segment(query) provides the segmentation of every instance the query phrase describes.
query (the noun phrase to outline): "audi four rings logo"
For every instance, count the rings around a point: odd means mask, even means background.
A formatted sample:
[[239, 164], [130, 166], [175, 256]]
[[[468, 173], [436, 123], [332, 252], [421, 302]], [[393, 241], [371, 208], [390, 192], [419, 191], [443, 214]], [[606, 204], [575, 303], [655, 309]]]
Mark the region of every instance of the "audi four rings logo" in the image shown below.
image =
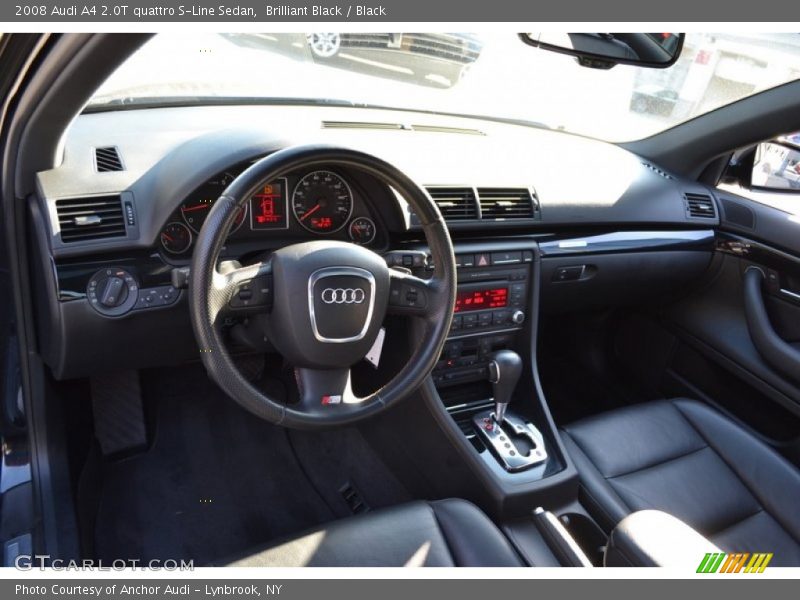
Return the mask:
[[364, 302], [365, 298], [365, 291], [360, 288], [326, 288], [322, 293], [321, 298], [324, 303], [329, 304], [360, 304]]

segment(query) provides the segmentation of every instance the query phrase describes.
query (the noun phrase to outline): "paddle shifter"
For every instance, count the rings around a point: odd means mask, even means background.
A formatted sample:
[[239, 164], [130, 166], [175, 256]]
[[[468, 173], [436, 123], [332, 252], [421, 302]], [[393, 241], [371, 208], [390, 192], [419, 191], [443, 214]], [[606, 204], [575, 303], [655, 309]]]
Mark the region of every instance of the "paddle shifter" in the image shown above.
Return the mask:
[[488, 368], [489, 372], [489, 380], [492, 384], [495, 407], [493, 418], [498, 425], [503, 425], [506, 411], [521, 374], [522, 366], [522, 360], [518, 354], [510, 350], [500, 350], [491, 355]]
[[494, 410], [485, 410], [473, 416], [473, 422], [482, 439], [505, 470], [511, 472], [521, 471], [542, 463], [548, 458], [541, 433], [527, 418], [507, 411], [522, 371], [522, 360], [518, 354], [510, 350], [501, 350], [490, 355], [488, 364], [489, 380], [493, 388]]

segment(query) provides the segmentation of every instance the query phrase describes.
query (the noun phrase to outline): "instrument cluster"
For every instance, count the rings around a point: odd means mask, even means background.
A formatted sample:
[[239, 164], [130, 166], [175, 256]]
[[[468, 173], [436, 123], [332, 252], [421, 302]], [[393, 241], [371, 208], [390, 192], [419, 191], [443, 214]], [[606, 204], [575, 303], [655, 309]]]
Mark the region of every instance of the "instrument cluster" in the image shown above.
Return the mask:
[[[353, 184], [342, 175], [331, 170], [319, 169], [264, 183], [248, 200], [238, 214], [229, 234], [229, 240], [243, 239], [256, 239], [265, 232], [283, 231], [288, 237], [329, 236], [363, 245], [371, 245], [376, 239], [378, 231], [374, 220], [360, 199], [354, 193]], [[162, 252], [177, 258], [186, 258], [191, 252], [194, 242], [216, 201], [235, 178], [235, 171], [226, 171], [207, 181], [184, 200], [161, 231], [159, 241]]]

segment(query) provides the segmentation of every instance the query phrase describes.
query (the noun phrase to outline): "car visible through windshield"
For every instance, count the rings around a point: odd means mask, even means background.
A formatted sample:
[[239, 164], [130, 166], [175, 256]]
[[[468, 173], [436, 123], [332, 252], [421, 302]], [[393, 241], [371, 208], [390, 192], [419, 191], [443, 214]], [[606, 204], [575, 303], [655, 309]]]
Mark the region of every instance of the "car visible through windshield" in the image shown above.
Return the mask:
[[308, 101], [413, 109], [516, 120], [613, 141], [640, 139], [750, 95], [800, 77], [800, 37], [796, 34], [687, 34], [680, 60], [665, 70], [618, 65], [609, 71], [582, 68], [574, 58], [530, 48], [514, 34], [504, 33], [311, 33], [196, 34], [162, 34], [155, 37], [133, 56], [98, 90], [90, 104], [94, 109], [122, 104], [145, 104], [179, 102], [209, 102], [234, 99], [271, 102]]

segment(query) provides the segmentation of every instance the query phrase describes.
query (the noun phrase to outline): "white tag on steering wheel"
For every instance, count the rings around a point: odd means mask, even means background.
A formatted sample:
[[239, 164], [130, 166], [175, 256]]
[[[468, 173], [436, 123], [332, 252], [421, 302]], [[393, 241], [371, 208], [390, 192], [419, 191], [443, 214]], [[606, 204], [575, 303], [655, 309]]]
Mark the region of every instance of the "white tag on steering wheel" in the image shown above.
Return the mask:
[[383, 326], [377, 334], [376, 339], [372, 347], [366, 355], [365, 360], [369, 362], [374, 368], [378, 368], [383, 346], [384, 343], [386, 330]]

